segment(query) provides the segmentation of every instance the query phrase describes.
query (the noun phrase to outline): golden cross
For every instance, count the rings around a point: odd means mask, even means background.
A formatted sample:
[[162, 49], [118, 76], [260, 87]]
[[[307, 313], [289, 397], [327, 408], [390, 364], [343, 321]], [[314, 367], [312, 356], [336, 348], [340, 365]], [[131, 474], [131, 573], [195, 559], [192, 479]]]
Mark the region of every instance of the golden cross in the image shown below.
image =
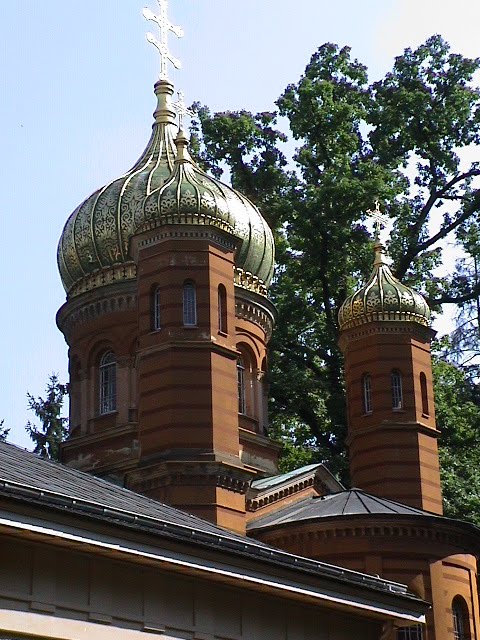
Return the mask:
[[160, 32], [160, 40], [157, 40], [154, 35], [149, 31], [146, 35], [147, 41], [154, 45], [160, 53], [160, 80], [168, 80], [168, 61], [177, 69], [181, 69], [181, 62], [171, 54], [168, 48], [168, 34], [171, 32], [178, 37], [183, 37], [184, 33], [182, 28], [171, 23], [167, 16], [168, 8], [168, 0], [157, 0], [160, 10], [159, 15], [155, 14], [148, 8], [143, 8], [143, 14], [146, 19], [155, 22], [159, 28]]
[[380, 209], [378, 198], [375, 202], [375, 210], [367, 210], [367, 214], [374, 220], [376, 241], [380, 239], [380, 234], [382, 229], [385, 228], [388, 223], [388, 217], [383, 214]]
[[194, 112], [186, 107], [184, 99], [184, 91], [178, 91], [178, 101], [174, 103], [174, 107], [178, 117], [178, 122], [179, 130], [183, 130], [183, 121], [185, 116], [193, 116]]

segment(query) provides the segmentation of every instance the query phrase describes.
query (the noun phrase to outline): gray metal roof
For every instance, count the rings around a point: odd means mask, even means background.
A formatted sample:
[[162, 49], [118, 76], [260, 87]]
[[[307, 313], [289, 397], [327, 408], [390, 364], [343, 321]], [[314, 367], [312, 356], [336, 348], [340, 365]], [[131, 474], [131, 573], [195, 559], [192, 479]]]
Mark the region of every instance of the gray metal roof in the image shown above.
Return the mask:
[[256, 480], [251, 483], [251, 487], [258, 490], [262, 490], [272, 488], [277, 485], [294, 478], [302, 475], [318, 468], [322, 465], [318, 463], [316, 464], [311, 464], [294, 470], [290, 472]]
[[158, 541], [163, 537], [236, 555], [314, 575], [375, 590], [417, 599], [402, 585], [318, 561], [286, 553], [258, 541], [235, 534], [194, 516], [85, 473], [39, 457], [32, 453], [5, 442], [0, 442], [0, 496], [48, 509], [59, 510], [63, 513], [69, 512], [84, 519], [100, 520], [113, 525], [153, 533]]
[[353, 489], [329, 495], [309, 497], [270, 514], [260, 517], [249, 524], [249, 532], [266, 527], [271, 527], [303, 521], [332, 517], [355, 515], [380, 514], [390, 515], [394, 514], [439, 517], [432, 513], [406, 505], [384, 498], [373, 496], [359, 489]]

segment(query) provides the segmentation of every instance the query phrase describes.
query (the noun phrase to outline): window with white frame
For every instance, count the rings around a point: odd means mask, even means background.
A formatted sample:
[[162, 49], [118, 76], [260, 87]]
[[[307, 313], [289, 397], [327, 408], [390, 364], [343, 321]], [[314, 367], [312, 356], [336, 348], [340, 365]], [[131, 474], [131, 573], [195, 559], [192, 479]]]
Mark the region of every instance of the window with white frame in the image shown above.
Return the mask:
[[99, 402], [100, 414], [105, 414], [116, 410], [116, 355], [111, 351], [107, 351], [102, 357], [100, 361], [99, 371], [100, 395]]
[[391, 381], [392, 403], [392, 410], [398, 410], [403, 408], [403, 400], [402, 377], [400, 371], [394, 369], [391, 373]]
[[184, 326], [197, 326], [197, 312], [196, 291], [196, 287], [194, 283], [190, 281], [186, 281], [183, 287], [183, 322]]
[[399, 628], [397, 631], [397, 640], [423, 640], [423, 625], [412, 625], [414, 626]]

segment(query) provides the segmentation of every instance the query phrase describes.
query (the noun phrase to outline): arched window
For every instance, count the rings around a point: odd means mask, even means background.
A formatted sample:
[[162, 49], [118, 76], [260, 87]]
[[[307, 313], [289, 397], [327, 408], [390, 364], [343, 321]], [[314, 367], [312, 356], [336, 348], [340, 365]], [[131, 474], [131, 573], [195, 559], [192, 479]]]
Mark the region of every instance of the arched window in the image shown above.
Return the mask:
[[190, 281], [186, 281], [183, 287], [183, 322], [184, 326], [197, 326], [197, 313], [196, 292], [196, 288], [194, 283]]
[[[247, 345], [243, 345], [237, 346], [239, 353], [237, 360], [238, 405], [239, 407], [238, 412], [256, 421], [258, 425], [261, 404], [260, 389], [259, 372], [257, 368], [255, 356]], [[248, 429], [254, 424], [249, 422]]]
[[420, 376], [421, 397], [422, 403], [422, 413], [427, 416], [429, 415], [429, 408], [427, 388], [427, 382], [425, 373], [421, 371]]
[[158, 285], [153, 288], [151, 298], [152, 330], [156, 331], [160, 330], [161, 326], [161, 307], [160, 288]]
[[454, 633], [454, 640], [471, 640], [470, 631], [468, 609], [465, 601], [461, 596], [457, 596], [453, 599], [452, 606], [453, 625]]
[[224, 285], [220, 284], [218, 288], [218, 328], [219, 332], [227, 334], [227, 298], [226, 289]]
[[100, 414], [105, 414], [116, 410], [116, 355], [111, 351], [107, 351], [102, 357], [100, 361], [99, 371], [100, 377], [99, 384], [100, 382]]
[[237, 374], [238, 396], [238, 411], [241, 415], [246, 413], [246, 390], [245, 367], [243, 358], [240, 355], [237, 359]]
[[398, 410], [403, 408], [403, 401], [402, 378], [401, 373], [397, 370], [393, 370], [391, 373], [391, 380], [392, 402], [392, 410]]
[[371, 378], [370, 374], [363, 374], [362, 380], [363, 408], [364, 414], [368, 414], [372, 412], [372, 395], [371, 382]]

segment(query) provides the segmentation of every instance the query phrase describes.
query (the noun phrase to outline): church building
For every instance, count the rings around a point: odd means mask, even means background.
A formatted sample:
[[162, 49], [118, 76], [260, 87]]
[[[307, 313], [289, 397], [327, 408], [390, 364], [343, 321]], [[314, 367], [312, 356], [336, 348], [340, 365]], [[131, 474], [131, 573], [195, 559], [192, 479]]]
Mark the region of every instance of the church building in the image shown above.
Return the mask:
[[267, 345], [278, 318], [267, 293], [274, 269], [274, 236], [257, 207], [239, 192], [202, 171], [190, 155], [183, 123], [187, 108], [168, 77], [167, 65], [175, 60], [168, 51], [166, 35], [181, 31], [167, 20], [167, 0], [158, 0], [160, 14], [144, 13], [160, 27], [161, 42], [149, 36], [161, 53], [161, 76], [154, 88], [156, 103], [152, 134], [145, 151], [129, 171], [91, 194], [68, 218], [58, 246], [58, 264], [67, 297], [56, 318], [69, 348], [70, 434], [62, 449], [62, 465], [47, 461], [7, 444], [0, 444], [0, 640], [19, 638], [97, 639], [298, 640], [480, 640], [477, 566], [480, 532], [475, 526], [443, 517], [432, 379], [430, 311], [423, 297], [394, 278], [377, 235], [372, 276], [345, 301], [339, 313], [340, 343], [345, 359], [352, 489], [347, 489], [320, 463], [280, 475], [278, 468], [280, 446], [268, 436], [267, 397]]

